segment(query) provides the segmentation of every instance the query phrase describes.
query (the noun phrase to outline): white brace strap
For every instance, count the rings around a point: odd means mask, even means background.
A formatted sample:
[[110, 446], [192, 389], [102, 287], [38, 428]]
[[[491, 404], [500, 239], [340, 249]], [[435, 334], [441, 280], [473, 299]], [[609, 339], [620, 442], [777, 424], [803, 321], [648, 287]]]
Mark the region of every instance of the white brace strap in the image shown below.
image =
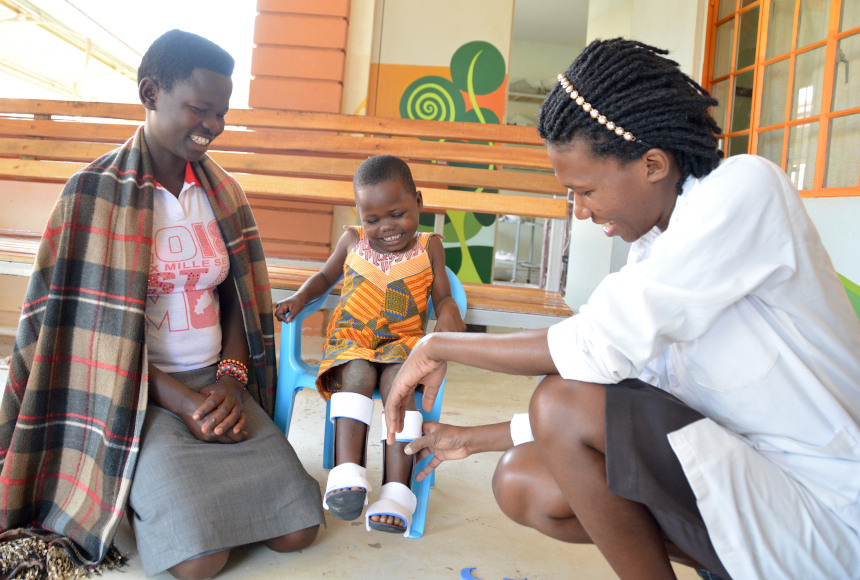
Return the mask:
[[[396, 442], [409, 442], [422, 436], [423, 432], [423, 415], [418, 411], [406, 411], [405, 414], [403, 430], [396, 434]], [[381, 440], [384, 441], [388, 439], [388, 432], [385, 417], [385, 413], [383, 409], [381, 424]]]
[[345, 392], [337, 392], [332, 395], [330, 401], [330, 419], [333, 423], [336, 418], [350, 418], [365, 423], [369, 427], [372, 421], [374, 406], [373, 400], [361, 394]]
[[510, 425], [512, 439], [515, 446], [525, 443], [534, 441], [530, 425], [530, 422], [528, 413], [524, 413], [522, 414], [515, 414], [512, 419]]
[[412, 521], [412, 516], [417, 506], [417, 499], [413, 492], [406, 485], [396, 482], [391, 482], [382, 486], [378, 499], [366, 512], [366, 530], [371, 532], [370, 517], [387, 515], [399, 518], [407, 524], [403, 535], [408, 537]]
[[[326, 490], [323, 499], [323, 506], [327, 511], [329, 508], [326, 500], [328, 495], [333, 491], [345, 489], [350, 489], [354, 487], [363, 488], [369, 493], [373, 490], [366, 478], [366, 468], [353, 463], [344, 463], [333, 468], [330, 472], [328, 477]], [[364, 504], [368, 503], [367, 497], [365, 497]]]

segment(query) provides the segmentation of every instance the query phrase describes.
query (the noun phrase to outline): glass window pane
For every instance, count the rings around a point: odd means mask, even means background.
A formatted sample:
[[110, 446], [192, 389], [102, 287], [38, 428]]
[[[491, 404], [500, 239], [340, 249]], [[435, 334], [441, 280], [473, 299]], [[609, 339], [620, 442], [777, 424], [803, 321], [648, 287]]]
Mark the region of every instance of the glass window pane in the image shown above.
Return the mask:
[[720, 0], [719, 5], [718, 20], [723, 18], [733, 13], [736, 9], [736, 0]]
[[734, 77], [734, 84], [731, 125], [731, 132], [740, 131], [750, 128], [750, 123], [752, 100], [754, 77], [754, 71], [751, 70]]
[[784, 128], [759, 133], [757, 147], [757, 155], [761, 156], [781, 166], [782, 162], [783, 140]]
[[734, 19], [733, 19], [717, 27], [714, 66], [714, 78], [718, 78], [726, 75], [730, 72], [730, 68], [732, 57], [732, 46], [734, 34]]
[[740, 154], [744, 154], [748, 153], [749, 143], [749, 135], [745, 134], [729, 138], [728, 148], [729, 146], [728, 157]]
[[840, 33], [860, 26], [860, 3], [856, 0], [843, 0], [840, 27]]
[[756, 2], [758, 0], [741, 0], [741, 8], [743, 8], [752, 4]]
[[824, 63], [826, 47], [822, 46], [814, 50], [799, 54], [795, 61], [795, 72], [793, 92], [793, 103], [791, 113], [791, 119], [799, 119], [820, 114], [821, 107], [821, 98], [824, 70]]
[[[833, 97], [832, 110], [837, 111], [860, 106], [860, 33], [841, 39], [837, 45], [836, 66], [834, 74]], [[853, 70], [850, 70], [850, 63], [854, 64]], [[860, 0], [856, 3], [860, 6]]]
[[756, 7], [740, 15], [738, 38], [738, 46], [735, 70], [739, 70], [747, 67], [755, 63], [759, 13], [759, 8]]
[[809, 190], [813, 188], [819, 126], [818, 121], [791, 127], [789, 134], [789, 141], [786, 172], [794, 184], [801, 190]]
[[798, 27], [797, 50], [826, 38], [830, 8], [830, 0], [801, 0]]
[[772, 0], [770, 6], [770, 14], [768, 26], [768, 34], [766, 55], [766, 59], [768, 60], [787, 53], [791, 50], [791, 35], [792, 33], [796, 0]]
[[713, 84], [711, 94], [717, 100], [719, 104], [711, 109], [711, 113], [722, 131], [725, 132], [727, 128], [726, 121], [727, 106], [730, 78]]
[[860, 113], [831, 119], [830, 124], [826, 169], [824, 187], [857, 187], [860, 183]]
[[786, 106], [788, 94], [788, 81], [790, 60], [787, 58], [776, 63], [766, 66], [764, 70], [763, 91], [759, 126], [764, 127], [785, 122], [786, 118]]
[[725, 139], [721, 139], [723, 138], [719, 139], [718, 140], [718, 150], [724, 152], [725, 150]]

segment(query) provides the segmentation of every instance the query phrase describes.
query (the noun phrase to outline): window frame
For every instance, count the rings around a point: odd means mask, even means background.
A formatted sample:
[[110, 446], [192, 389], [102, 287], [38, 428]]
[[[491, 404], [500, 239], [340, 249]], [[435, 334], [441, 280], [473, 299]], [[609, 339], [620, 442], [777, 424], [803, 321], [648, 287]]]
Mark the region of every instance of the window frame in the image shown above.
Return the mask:
[[[772, 0], [756, 0], [741, 8], [737, 8], [738, 0], [711, 0], [709, 4], [707, 33], [704, 59], [703, 86], [711, 92], [714, 84], [728, 79], [728, 97], [725, 104], [726, 120], [718, 123], [724, 131], [719, 137], [724, 143], [724, 151], [728, 151], [730, 138], [745, 134], [749, 135], [748, 152], [757, 152], [760, 132], [783, 129], [781, 167], [786, 169], [790, 131], [790, 127], [818, 122], [818, 136], [814, 170], [813, 189], [800, 190], [801, 197], [835, 197], [860, 196], [860, 173], [858, 177], [858, 186], [825, 188], [824, 183], [828, 152], [830, 123], [834, 118], [860, 113], [860, 106], [833, 112], [832, 107], [837, 45], [844, 38], [860, 33], [860, 26], [839, 33], [839, 28], [843, 2], [848, 0], [831, 0], [826, 38], [801, 48], [796, 47], [800, 9], [803, 0], [796, 0], [792, 25], [791, 47], [788, 52], [766, 60], [767, 39]], [[819, 114], [790, 120], [794, 91], [795, 64], [797, 56], [821, 48], [826, 46], [820, 110]], [[785, 118], [782, 122], [764, 127], [760, 125], [765, 67], [784, 60], [789, 60], [788, 86]], [[733, 88], [736, 76], [754, 70], [752, 102], [749, 129], [730, 132], [735, 92]], [[755, 62], [742, 69], [734, 70], [739, 44], [740, 15], [757, 8], [759, 12]], [[734, 18], [732, 43], [731, 68], [727, 75], [713, 78], [716, 50], [717, 27], [729, 21]], [[718, 21], [719, 5], [726, 1], [735, 3], [735, 10]]]

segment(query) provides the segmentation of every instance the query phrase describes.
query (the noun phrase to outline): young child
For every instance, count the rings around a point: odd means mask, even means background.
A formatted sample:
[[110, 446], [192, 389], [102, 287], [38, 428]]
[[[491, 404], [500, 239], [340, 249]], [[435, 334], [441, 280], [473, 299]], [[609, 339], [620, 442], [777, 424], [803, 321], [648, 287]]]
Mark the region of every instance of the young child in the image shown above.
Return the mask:
[[[274, 312], [279, 320], [290, 322], [306, 303], [324, 294], [343, 275], [344, 281], [340, 302], [329, 325], [316, 387], [324, 398], [331, 400], [330, 416], [335, 426], [335, 466], [329, 474], [323, 505], [336, 519], [353, 520], [360, 516], [371, 488], [366, 478], [366, 447], [373, 410], [372, 393], [378, 385], [384, 404], [396, 374], [416, 343], [423, 337], [427, 318], [427, 299], [431, 297], [437, 318], [435, 331], [464, 331], [466, 327], [451, 295], [443, 247], [437, 235], [417, 232], [423, 202], [421, 192], [417, 191], [408, 165], [401, 159], [387, 154], [369, 158], [357, 169], [353, 182], [356, 206], [360, 215], [362, 227], [348, 227], [321, 271], [311, 276], [293, 296], [278, 303]], [[394, 446], [383, 446], [384, 461], [383, 482], [378, 501], [367, 509], [366, 528], [407, 535], [416, 503], [410, 488], [414, 458], [404, 455], [405, 444], [421, 435], [423, 417], [410, 400], [405, 425]], [[382, 439], [387, 438], [384, 421]]]

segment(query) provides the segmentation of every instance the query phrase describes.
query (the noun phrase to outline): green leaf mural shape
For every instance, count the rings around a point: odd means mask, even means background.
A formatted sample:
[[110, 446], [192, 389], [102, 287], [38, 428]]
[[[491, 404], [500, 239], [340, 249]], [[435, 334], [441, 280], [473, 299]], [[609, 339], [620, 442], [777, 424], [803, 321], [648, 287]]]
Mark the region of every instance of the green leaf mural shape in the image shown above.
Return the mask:
[[467, 238], [466, 231], [465, 218], [468, 212], [460, 211], [452, 211], [448, 210], [447, 214], [450, 218], [452, 226], [455, 232], [460, 245], [463, 257], [461, 267], [457, 270], [459, 278], [469, 280], [481, 280], [474, 263], [468, 247], [466, 243]]
[[[485, 124], [501, 124], [496, 112], [478, 106], [477, 95], [486, 95], [494, 92], [504, 83], [506, 76], [506, 64], [503, 56], [492, 44], [482, 41], [474, 41], [463, 45], [452, 56], [450, 68], [452, 82], [442, 77], [434, 76], [423, 77], [410, 84], [400, 98], [400, 118], [430, 120], [475, 122]], [[492, 227], [496, 218], [493, 214], [474, 214], [470, 212], [450, 211], [446, 213], [444, 233], [447, 242], [459, 244], [459, 247], [446, 247], [446, 262], [462, 281], [490, 283], [494, 247], [482, 245], [467, 246], [467, 240], [476, 236], [485, 228]], [[455, 163], [449, 165], [495, 169], [494, 166]], [[431, 219], [421, 217], [422, 228], [432, 230]], [[463, 92], [467, 95], [472, 108], [467, 114]], [[453, 187], [449, 189], [483, 190]], [[476, 264], [480, 265], [480, 274]]]
[[401, 98], [400, 105], [401, 118], [444, 121], [462, 121], [465, 116], [465, 103], [461, 93], [453, 83], [442, 77], [434, 76], [426, 76], [415, 81], [407, 87]]
[[856, 315], [860, 318], [860, 286], [851, 281], [840, 274], [838, 275], [844, 286], [850, 303], [854, 309]]
[[506, 74], [506, 67], [504, 58], [496, 47], [486, 41], [473, 41], [463, 45], [452, 56], [450, 68], [453, 81], [457, 88], [468, 93], [478, 95], [490, 94], [503, 84]]

